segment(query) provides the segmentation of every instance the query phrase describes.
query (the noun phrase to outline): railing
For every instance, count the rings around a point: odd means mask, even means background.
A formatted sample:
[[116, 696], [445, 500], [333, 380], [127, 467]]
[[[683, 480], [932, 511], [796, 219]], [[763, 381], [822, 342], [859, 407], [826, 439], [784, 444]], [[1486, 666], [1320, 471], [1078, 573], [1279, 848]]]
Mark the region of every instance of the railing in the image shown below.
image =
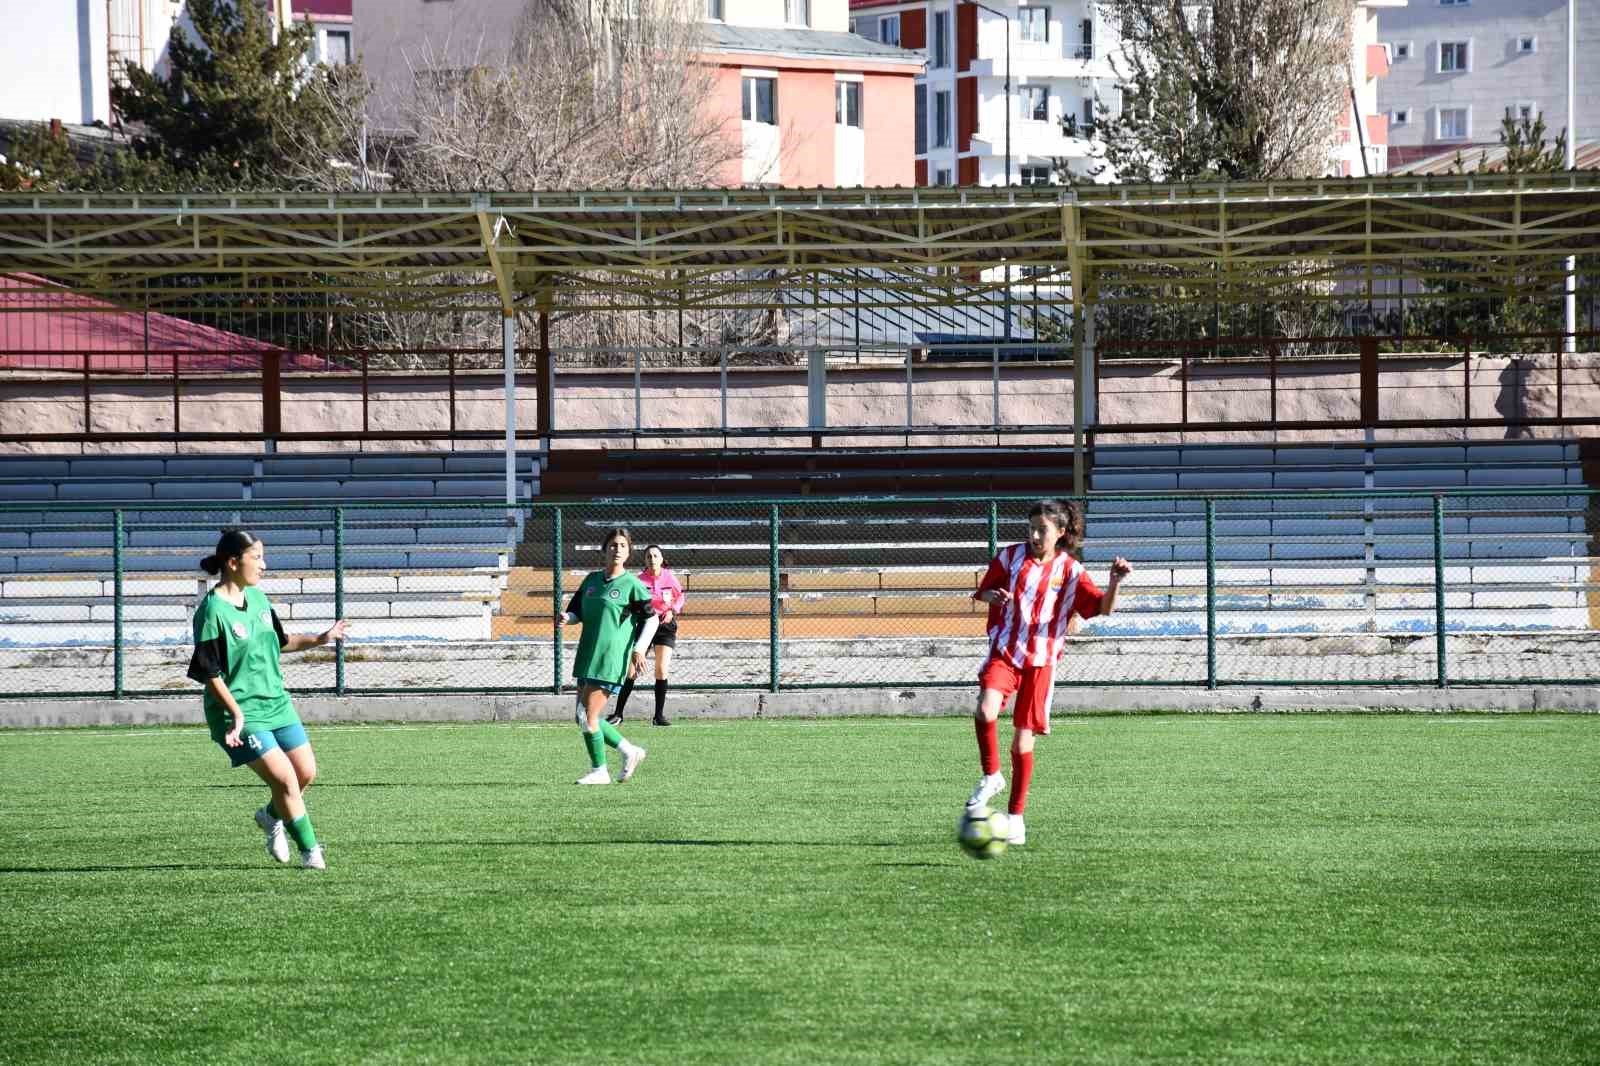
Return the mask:
[[[195, 567], [223, 525], [247, 524], [267, 544], [267, 592], [289, 631], [318, 631], [342, 615], [355, 627], [344, 646], [285, 659], [286, 680], [296, 694], [536, 693], [569, 689], [571, 644], [552, 624], [616, 524], [633, 530], [636, 565], [645, 543], [658, 543], [689, 594], [672, 680], [695, 690], [968, 687], [985, 652], [985, 611], [970, 596], [996, 546], [1023, 538], [1030, 499], [1013, 497], [724, 499], [603, 501], [504, 508], [483, 504], [90, 508], [46, 506], [0, 509], [0, 639], [0, 694], [10, 697], [167, 696], [198, 691], [184, 676], [190, 650], [189, 615], [204, 586]], [[1058, 686], [1416, 686], [1600, 683], [1600, 590], [1592, 542], [1600, 517], [1594, 492], [1557, 483], [1521, 489], [1090, 497], [1083, 562], [1100, 584], [1114, 554], [1135, 560], [1114, 615], [1087, 621], [1058, 669]]]

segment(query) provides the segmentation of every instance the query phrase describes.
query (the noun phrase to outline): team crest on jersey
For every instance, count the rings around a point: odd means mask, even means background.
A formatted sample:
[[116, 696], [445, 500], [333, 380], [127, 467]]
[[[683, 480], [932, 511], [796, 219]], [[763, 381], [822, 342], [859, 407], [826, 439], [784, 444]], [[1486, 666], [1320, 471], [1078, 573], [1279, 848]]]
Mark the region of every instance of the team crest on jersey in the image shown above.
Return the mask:
[[238, 639], [245, 639], [248, 634], [247, 627], [241, 622], [236, 621], [231, 624], [231, 629], [234, 635]]
[[259, 615], [260, 622], [265, 626], [270, 626], [272, 623], [270, 608], [264, 608]]
[[620, 590], [614, 588], [609, 591], [609, 597], [614, 600], [620, 598]]

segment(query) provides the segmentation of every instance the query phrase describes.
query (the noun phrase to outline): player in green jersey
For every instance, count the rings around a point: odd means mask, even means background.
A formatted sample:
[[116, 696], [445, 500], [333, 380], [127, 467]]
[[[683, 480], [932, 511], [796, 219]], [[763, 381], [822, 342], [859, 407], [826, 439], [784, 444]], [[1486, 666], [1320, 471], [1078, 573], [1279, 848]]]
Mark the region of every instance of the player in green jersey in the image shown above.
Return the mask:
[[214, 554], [201, 561], [201, 568], [220, 579], [195, 610], [193, 622], [194, 649], [187, 675], [204, 685], [204, 713], [213, 739], [224, 749], [233, 767], [248, 765], [271, 789], [270, 801], [254, 815], [266, 835], [267, 854], [280, 863], [290, 861], [284, 823], [300, 848], [304, 868], [327, 868], [302, 797], [316, 775], [315, 757], [303, 726], [284, 685], [279, 663], [281, 652], [293, 652], [343, 639], [348, 629], [344, 619], [317, 636], [286, 634], [270, 603], [258, 587], [266, 568], [262, 543], [245, 530], [224, 530]]
[[581, 622], [583, 630], [574, 659], [573, 675], [577, 684], [576, 719], [581, 728], [592, 768], [576, 784], [611, 784], [604, 747], [617, 747], [624, 758], [619, 781], [630, 780], [647, 753], [621, 736], [614, 726], [601, 718], [607, 697], [619, 691], [625, 681], [634, 678], [645, 665], [645, 651], [659, 626], [650, 593], [638, 577], [625, 571], [632, 538], [626, 528], [609, 529], [601, 550], [607, 569], [588, 574], [564, 611], [555, 618], [556, 627]]

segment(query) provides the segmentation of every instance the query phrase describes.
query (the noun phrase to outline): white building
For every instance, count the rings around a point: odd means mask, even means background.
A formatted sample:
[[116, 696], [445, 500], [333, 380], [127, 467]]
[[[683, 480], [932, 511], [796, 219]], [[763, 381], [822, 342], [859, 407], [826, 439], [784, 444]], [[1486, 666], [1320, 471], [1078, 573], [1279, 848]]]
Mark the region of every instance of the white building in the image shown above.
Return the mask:
[[[1389, 53], [1391, 71], [1379, 88], [1379, 105], [1389, 119], [1390, 141], [1402, 157], [1437, 151], [1440, 146], [1496, 142], [1503, 116], [1543, 116], [1552, 136], [1567, 127], [1567, 5], [1536, 0], [1413, 0], [1407, 8], [1382, 13], [1381, 37]], [[1579, 141], [1600, 138], [1600, 70], [1594, 60], [1600, 56], [1600, 0], [1570, 0], [1576, 4], [1576, 122]]]
[[1331, 167], [1335, 176], [1362, 177], [1386, 173], [1389, 163], [1389, 122], [1379, 103], [1379, 84], [1391, 71], [1388, 51], [1381, 42], [1380, 11], [1385, 22], [1407, 6], [1407, 0], [1358, 0], [1352, 11], [1350, 47], [1346, 62], [1350, 88], [1349, 99], [1342, 111], [1338, 126], [1338, 138]]
[[1086, 174], [1092, 165], [1090, 138], [1099, 101], [1118, 111], [1121, 99], [1109, 54], [1117, 45], [1111, 24], [1101, 18], [1093, 0], [1053, 0], [1049, 3], [996, 0], [979, 5], [965, 0], [851, 0], [852, 28], [863, 36], [927, 53], [927, 72], [916, 84], [916, 176], [919, 184], [991, 185], [1050, 182], [1055, 159], [1063, 159], [1074, 173]]

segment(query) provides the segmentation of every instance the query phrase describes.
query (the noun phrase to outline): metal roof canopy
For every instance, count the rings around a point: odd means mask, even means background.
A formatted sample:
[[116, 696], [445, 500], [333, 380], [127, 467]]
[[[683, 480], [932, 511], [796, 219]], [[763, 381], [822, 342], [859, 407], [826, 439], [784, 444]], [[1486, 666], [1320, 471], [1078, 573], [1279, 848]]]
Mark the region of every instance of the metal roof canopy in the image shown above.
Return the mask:
[[1221, 184], [909, 189], [717, 190], [651, 192], [274, 194], [202, 195], [128, 194], [60, 195], [0, 194], [0, 272], [37, 273], [109, 299], [144, 297], [144, 284], [159, 284], [164, 300], [232, 292], [325, 293], [354, 301], [343, 309], [462, 307], [462, 299], [507, 312], [537, 293], [559, 308], [564, 287], [677, 299], [733, 272], [767, 272], [760, 288], [822, 282], [840, 271], [879, 270], [887, 286], [944, 284], [974, 292], [977, 272], [1000, 264], [1053, 266], [1081, 300], [1105, 285], [1153, 299], [1163, 287], [1242, 300], [1263, 299], [1295, 278], [1329, 280], [1396, 276], [1420, 259], [1484, 265], [1486, 284], [1509, 263], [1540, 263], [1600, 251], [1600, 171]]

